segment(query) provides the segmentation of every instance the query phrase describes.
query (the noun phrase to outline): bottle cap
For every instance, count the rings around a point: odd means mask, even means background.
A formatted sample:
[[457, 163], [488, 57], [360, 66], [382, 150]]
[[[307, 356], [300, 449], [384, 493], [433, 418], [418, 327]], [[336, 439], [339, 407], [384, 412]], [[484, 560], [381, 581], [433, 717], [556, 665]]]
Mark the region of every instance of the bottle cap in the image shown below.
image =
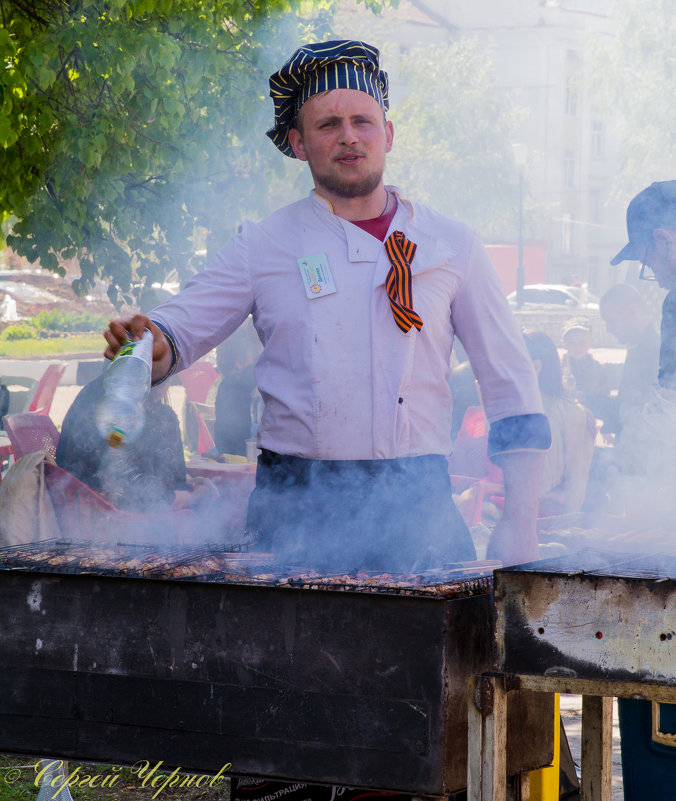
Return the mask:
[[125, 440], [125, 436], [122, 431], [114, 430], [109, 433], [107, 440], [108, 445], [112, 447], [117, 448], [123, 445]]

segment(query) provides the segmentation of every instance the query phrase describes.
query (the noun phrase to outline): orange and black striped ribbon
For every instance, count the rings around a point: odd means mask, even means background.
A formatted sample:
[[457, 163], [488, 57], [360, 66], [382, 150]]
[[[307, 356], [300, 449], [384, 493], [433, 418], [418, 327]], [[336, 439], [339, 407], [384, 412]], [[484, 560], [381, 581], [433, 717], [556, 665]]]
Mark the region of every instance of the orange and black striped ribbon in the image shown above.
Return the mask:
[[413, 242], [409, 241], [401, 231], [394, 231], [387, 239], [384, 244], [391, 266], [386, 279], [386, 289], [395, 321], [398, 327], [406, 334], [413, 325], [419, 332], [423, 325], [423, 321], [413, 309], [412, 298], [412, 280], [411, 265], [418, 246]]

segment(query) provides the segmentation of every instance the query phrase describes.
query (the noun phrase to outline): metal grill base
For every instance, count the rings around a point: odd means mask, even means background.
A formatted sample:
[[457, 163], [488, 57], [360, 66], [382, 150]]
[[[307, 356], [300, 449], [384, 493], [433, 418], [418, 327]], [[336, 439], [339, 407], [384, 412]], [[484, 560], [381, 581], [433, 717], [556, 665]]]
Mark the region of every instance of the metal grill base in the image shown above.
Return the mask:
[[[229, 761], [234, 774], [347, 785], [441, 796], [466, 786], [467, 677], [493, 665], [491, 603], [488, 595], [456, 600], [75, 575], [54, 576], [3, 570], [0, 576], [0, 750], [124, 764], [145, 760], [194, 771], [215, 773]], [[552, 705], [525, 701], [510, 724], [521, 733], [508, 757], [511, 772], [519, 772], [547, 764], [552, 755]]]

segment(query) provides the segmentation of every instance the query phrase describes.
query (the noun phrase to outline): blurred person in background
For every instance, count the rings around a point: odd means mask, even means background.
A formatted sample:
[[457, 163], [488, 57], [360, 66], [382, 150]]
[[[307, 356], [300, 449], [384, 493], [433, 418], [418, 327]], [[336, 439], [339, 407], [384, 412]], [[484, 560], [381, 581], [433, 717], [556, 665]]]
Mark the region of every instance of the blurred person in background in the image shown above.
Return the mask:
[[[137, 440], [127, 444], [120, 450], [112, 448], [105, 442], [96, 424], [95, 412], [104, 394], [104, 377], [108, 362], [104, 360], [103, 372], [84, 386], [75, 397], [64, 418], [55, 456], [56, 463], [101, 495], [118, 508], [136, 512], [166, 511], [190, 489], [187, 479], [182, 439], [178, 417], [167, 401], [168, 386], [152, 388], [145, 402], [146, 423]], [[170, 295], [162, 290], [145, 289], [140, 300], [140, 311], [147, 312], [160, 300], [166, 300]]]
[[625, 424], [639, 415], [649, 395], [651, 385], [657, 374], [659, 358], [659, 338], [648, 306], [637, 290], [628, 284], [616, 284], [608, 289], [601, 298], [599, 308], [607, 329], [627, 350], [616, 398], [604, 420], [603, 434], [612, 433], [619, 437]]
[[103, 374], [83, 386], [64, 416], [55, 457], [56, 463], [97, 492], [118, 508], [136, 512], [156, 512], [170, 509], [176, 499], [176, 492], [189, 491], [179, 421], [171, 406], [165, 402], [166, 387], [153, 387], [145, 403], [146, 423], [138, 438], [119, 449], [111, 448], [104, 439], [95, 422], [96, 409], [103, 396]]
[[448, 381], [453, 400], [451, 437], [454, 443], [463, 421], [466, 412], [469, 407], [481, 405], [481, 400], [479, 395], [477, 381], [468, 357], [460, 343], [455, 343], [454, 348], [450, 376]]
[[555, 342], [544, 332], [531, 331], [524, 333], [524, 339], [536, 371], [545, 411], [551, 427], [552, 444], [546, 454], [539, 482], [540, 514], [561, 514], [576, 513], [580, 511], [585, 495], [589, 471], [593, 453], [596, 428], [595, 418], [591, 411], [572, 398], [568, 397], [563, 384], [561, 364]]
[[256, 382], [254, 372], [254, 366], [261, 350], [261, 345], [250, 318], [230, 337], [217, 347], [217, 367], [221, 375], [216, 394], [215, 405], [214, 441], [218, 452], [246, 456], [246, 441], [252, 433], [251, 407], [256, 391]]
[[562, 327], [561, 344], [565, 350], [561, 360], [563, 373], [563, 383], [569, 394], [594, 413], [595, 417], [603, 420], [609, 414], [610, 390], [606, 367], [595, 359], [590, 352], [593, 340], [590, 321], [583, 318], [573, 318], [566, 321]]
[[608, 330], [627, 350], [616, 396], [611, 397], [604, 416], [601, 430], [605, 443], [611, 447], [599, 447], [595, 450], [584, 507], [588, 512], [622, 512], [624, 507], [624, 491], [618, 488], [618, 481], [621, 474], [633, 475], [640, 471], [643, 458], [633, 445], [634, 436], [628, 436], [626, 428], [635, 426], [650, 395], [652, 386], [657, 374], [659, 358], [659, 338], [648, 306], [638, 291], [628, 284], [616, 284], [608, 289], [600, 299], [600, 312]]
[[[63, 420], [55, 457], [55, 462], [121, 510], [143, 513], [154, 513], [187, 507], [206, 509], [216, 498], [217, 493], [212, 484], [204, 479], [188, 480], [179, 420], [168, 401], [168, 384], [152, 388], [145, 402], [145, 425], [138, 438], [119, 449], [111, 448], [105, 441], [96, 425], [95, 412], [104, 394], [103, 383], [108, 362], [104, 360], [102, 373], [84, 386], [74, 399]], [[161, 289], [145, 289], [140, 300], [140, 311], [148, 312], [158, 300], [165, 301], [171, 294]]]
[[157, 382], [186, 367], [232, 334], [250, 313], [263, 348], [256, 365], [256, 380], [265, 405], [258, 433], [259, 455], [255, 488], [249, 502], [248, 527], [262, 546], [289, 563], [375, 567], [405, 571], [476, 558], [471, 536], [453, 504], [447, 461], [451, 446], [451, 396], [448, 381], [454, 336], [462, 340], [479, 383], [490, 427], [489, 451], [504, 471], [506, 492], [504, 512], [492, 535], [490, 556], [510, 564], [537, 556], [535, 479], [550, 436], [531, 362], [493, 266], [475, 231], [409, 199], [383, 181], [386, 158], [392, 147], [395, 129], [385, 115], [389, 107], [387, 74], [380, 69], [378, 49], [357, 40], [303, 45], [269, 80], [276, 121], [268, 135], [283, 154], [308, 163], [315, 187], [310, 196], [278, 211], [259, 224], [245, 223], [240, 231], [179, 294], [147, 315], [111, 323], [106, 333], [108, 359], [122, 346], [128, 328], [138, 337], [146, 326], [155, 334], [153, 380]]
[[636, 260], [642, 263], [640, 279], [657, 281], [660, 287], [668, 291], [663, 303], [660, 334], [658, 384], [665, 389], [676, 389], [676, 180], [652, 183], [630, 202], [627, 211], [627, 228], [630, 242], [611, 260], [611, 265], [616, 265], [626, 260]]
[[642, 264], [640, 277], [645, 280], [655, 280], [667, 293], [663, 302], [659, 340], [653, 346], [650, 374], [644, 377], [649, 381], [641, 411], [636, 417], [627, 436], [625, 468], [637, 474], [647, 472], [649, 480], [659, 486], [666, 482], [672, 486], [676, 485], [676, 470], [673, 455], [676, 444], [676, 180], [653, 183], [632, 199], [627, 210], [627, 227], [629, 242], [610, 262], [613, 266], [625, 260], [638, 260]]
[[[56, 464], [98, 493], [117, 509], [152, 516], [190, 508], [197, 516], [189, 536], [200, 536], [203, 528], [215, 542], [227, 529], [227, 504], [221, 501], [218, 491], [212, 482], [204, 478], [187, 477], [179, 420], [167, 400], [166, 385], [152, 388], [145, 402], [145, 424], [137, 438], [118, 448], [111, 447], [100, 433], [95, 421], [96, 409], [104, 394], [102, 375], [89, 382], [79, 392], [64, 417], [55, 455]], [[168, 541], [174, 534], [164, 522], [148, 520], [148, 537], [163, 535]], [[186, 536], [188, 529], [184, 527], [182, 536]]]
[[[676, 180], [653, 183], [636, 195], [628, 205], [626, 216], [628, 243], [611, 261], [612, 266], [626, 260], [641, 261], [640, 278], [655, 281], [668, 292], [663, 302], [660, 332], [658, 369], [653, 368], [650, 391], [642, 410], [627, 427], [620, 464], [633, 472], [631, 479], [620, 483], [620, 492], [625, 499], [627, 513], [645, 526], [658, 525], [673, 539], [673, 499], [676, 488], [676, 322]], [[660, 763], [653, 753], [654, 741], [643, 721], [654, 721], [657, 710], [660, 720], [674, 720], [676, 705], [660, 704], [658, 710], [653, 709], [650, 701], [624, 698], [617, 698], [622, 749], [623, 779], [627, 797], [643, 797], [676, 783], [676, 764], [671, 756]], [[635, 770], [631, 755], [639, 749], [650, 758], [650, 766], [644, 774]], [[659, 774], [659, 779], [653, 784], [652, 773]], [[650, 787], [646, 790], [645, 777], [650, 777]]]

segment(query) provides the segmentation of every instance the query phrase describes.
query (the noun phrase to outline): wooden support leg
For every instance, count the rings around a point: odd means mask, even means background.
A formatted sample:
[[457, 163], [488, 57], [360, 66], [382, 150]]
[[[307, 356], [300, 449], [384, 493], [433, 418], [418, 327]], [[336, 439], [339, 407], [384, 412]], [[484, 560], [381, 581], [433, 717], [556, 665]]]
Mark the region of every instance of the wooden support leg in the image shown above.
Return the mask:
[[558, 801], [560, 792], [560, 750], [561, 746], [560, 727], [560, 697], [558, 693], [553, 695], [555, 700], [555, 711], [553, 723], [554, 727], [554, 752], [552, 765], [530, 772], [530, 793], [532, 801]]
[[515, 777], [515, 797], [516, 801], [531, 801], [531, 776], [529, 772], [524, 772]]
[[469, 688], [468, 721], [468, 801], [506, 801], [506, 712], [507, 696], [501, 680], [483, 676], [470, 678]]
[[582, 701], [581, 790], [581, 801], [611, 801], [612, 785], [612, 697], [584, 695]]

